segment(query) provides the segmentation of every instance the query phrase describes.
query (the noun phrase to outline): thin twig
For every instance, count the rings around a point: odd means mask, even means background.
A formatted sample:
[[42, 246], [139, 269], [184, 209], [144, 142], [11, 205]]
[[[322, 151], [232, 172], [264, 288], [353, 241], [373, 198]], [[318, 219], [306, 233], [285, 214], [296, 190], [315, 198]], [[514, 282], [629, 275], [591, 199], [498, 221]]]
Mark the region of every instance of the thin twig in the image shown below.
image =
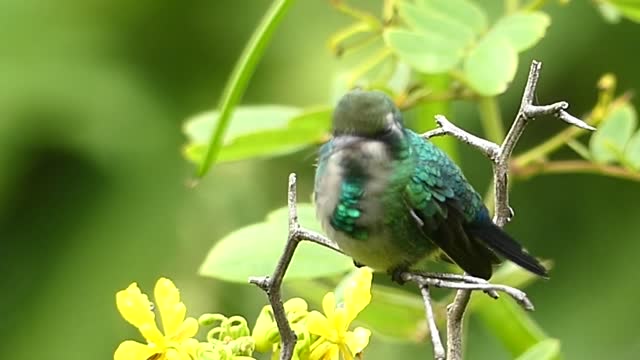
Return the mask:
[[542, 65], [542, 63], [534, 60], [531, 65], [528, 78], [523, 95], [520, 108], [512, 125], [500, 148], [499, 153], [495, 160], [494, 168], [495, 204], [494, 222], [499, 226], [502, 227], [510, 220], [512, 211], [509, 206], [508, 187], [508, 182], [509, 160], [514, 149], [528, 122], [541, 115], [553, 115], [559, 119], [580, 128], [590, 130], [596, 129], [581, 120], [571, 115], [565, 111], [568, 107], [567, 102], [559, 102], [549, 105], [534, 105], [535, 93]]
[[452, 360], [458, 360], [463, 358], [463, 344], [462, 340], [463, 324], [464, 315], [471, 296], [471, 290], [458, 290], [452, 303], [447, 306], [447, 359]]
[[452, 123], [443, 115], [436, 115], [435, 118], [439, 127], [423, 134], [422, 136], [427, 139], [438, 136], [449, 135], [453, 136], [462, 142], [475, 147], [493, 162], [495, 162], [499, 150], [499, 146], [492, 142], [471, 134], [459, 128]]
[[291, 173], [289, 177], [288, 194], [289, 224], [289, 235], [283, 254], [280, 258], [272, 276], [268, 277], [250, 278], [249, 282], [254, 284], [262, 288], [267, 293], [279, 331], [281, 338], [281, 352], [280, 359], [288, 360], [292, 357], [296, 341], [296, 336], [288, 322], [282, 300], [281, 295], [281, 286], [284, 276], [293, 256], [296, 248], [300, 241], [297, 231], [300, 227], [298, 223], [297, 211], [296, 188], [296, 175]]
[[435, 316], [429, 291], [429, 286], [425, 284], [420, 286], [421, 293], [423, 297], [425, 308], [426, 318], [432, 342], [433, 346], [433, 352], [435, 360], [445, 360], [446, 358], [445, 350], [443, 346], [435, 320]]
[[[495, 292], [497, 291], [506, 293], [523, 306], [527, 310], [534, 310], [533, 305], [524, 292], [518, 289], [509, 286], [498, 284], [492, 284], [487, 282], [483, 283], [478, 282], [474, 283], [458, 281], [451, 281], [438, 278], [426, 277], [419, 273], [406, 272], [402, 274], [402, 279], [405, 281], [411, 281], [416, 283], [420, 286], [429, 286], [441, 288], [464, 290], [481, 290], [487, 292], [491, 291]], [[493, 297], [492, 294], [488, 294], [488, 295]]]

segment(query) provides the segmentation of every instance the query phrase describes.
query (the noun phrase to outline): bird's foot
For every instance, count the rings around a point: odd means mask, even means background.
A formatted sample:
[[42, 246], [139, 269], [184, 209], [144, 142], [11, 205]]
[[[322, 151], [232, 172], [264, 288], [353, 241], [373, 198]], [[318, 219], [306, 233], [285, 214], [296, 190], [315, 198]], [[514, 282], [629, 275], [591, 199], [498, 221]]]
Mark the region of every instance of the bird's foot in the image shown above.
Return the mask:
[[388, 272], [391, 277], [392, 280], [400, 285], [404, 285], [406, 282], [403, 278], [403, 273], [407, 272], [407, 268], [403, 267], [398, 267], [394, 269], [393, 269]]

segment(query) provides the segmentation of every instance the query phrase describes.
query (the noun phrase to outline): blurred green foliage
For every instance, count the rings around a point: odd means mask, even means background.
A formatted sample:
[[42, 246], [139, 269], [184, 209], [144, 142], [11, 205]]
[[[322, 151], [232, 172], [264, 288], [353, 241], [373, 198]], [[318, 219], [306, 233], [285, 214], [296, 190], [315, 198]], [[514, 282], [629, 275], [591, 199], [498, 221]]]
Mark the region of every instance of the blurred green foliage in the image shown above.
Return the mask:
[[[310, 196], [314, 154], [310, 148], [279, 158], [218, 165], [193, 190], [185, 186], [194, 172], [179, 155], [184, 141], [179, 130], [184, 118], [214, 107], [235, 61], [270, 2], [251, 0], [216, 2], [65, 0], [56, 2], [5, 0], [0, 3], [0, 278], [2, 288], [0, 334], [4, 344], [0, 356], [19, 360], [39, 358], [68, 359], [109, 358], [121, 339], [139, 337], [119, 316], [115, 308], [115, 292], [135, 281], [148, 290], [159, 276], [170, 276], [180, 288], [191, 315], [207, 312], [240, 313], [253, 320], [267, 299], [258, 289], [206, 279], [196, 273], [212, 243], [238, 227], [263, 220], [268, 212], [285, 204], [286, 174], [298, 172], [300, 199]], [[638, 183], [600, 176], [564, 175], [534, 178], [517, 184], [511, 197], [518, 216], [508, 229], [535, 253], [555, 260], [551, 280], [533, 285], [528, 291], [537, 308], [533, 316], [549, 335], [560, 340], [565, 357], [635, 359], [640, 348], [637, 334], [640, 312], [635, 305], [640, 292], [628, 280], [637, 270], [631, 254], [640, 253], [639, 230], [634, 224], [640, 213]], [[640, 84], [640, 75], [630, 49], [640, 27], [619, 16], [635, 16], [628, 6], [619, 7], [618, 25], [607, 24], [589, 2], [574, 1], [564, 8], [551, 1], [546, 8], [553, 20], [542, 43], [522, 53], [515, 80], [499, 104], [505, 114], [513, 114], [518, 107], [527, 64], [532, 57], [544, 61], [545, 67], [538, 92], [540, 103], [565, 98], [575, 114], [587, 113], [596, 101], [595, 82], [605, 71], [617, 74], [619, 90], [634, 89]], [[297, 1], [278, 29], [246, 92], [244, 104], [289, 104], [296, 107], [331, 103], [331, 76], [345, 69], [323, 46], [336, 28], [349, 25], [349, 20], [332, 10], [327, 1]], [[470, 320], [468, 347], [474, 358], [508, 359], [510, 355], [473, 316]], [[429, 344], [390, 344], [375, 336], [367, 352], [367, 359], [426, 357]], [[479, 189], [487, 185], [490, 177], [489, 164], [471, 149], [460, 147], [461, 163], [468, 177]], [[529, 127], [518, 148], [525, 149], [561, 131], [563, 125], [542, 118]], [[464, 103], [455, 103], [451, 115], [458, 125], [480, 133], [480, 120], [475, 110]], [[486, 1], [486, 8], [492, 22], [502, 10], [502, 1]], [[378, 5], [363, 0], [355, 3], [377, 9]], [[553, 351], [554, 342], [536, 351]], [[557, 157], [574, 156], [564, 149]]]

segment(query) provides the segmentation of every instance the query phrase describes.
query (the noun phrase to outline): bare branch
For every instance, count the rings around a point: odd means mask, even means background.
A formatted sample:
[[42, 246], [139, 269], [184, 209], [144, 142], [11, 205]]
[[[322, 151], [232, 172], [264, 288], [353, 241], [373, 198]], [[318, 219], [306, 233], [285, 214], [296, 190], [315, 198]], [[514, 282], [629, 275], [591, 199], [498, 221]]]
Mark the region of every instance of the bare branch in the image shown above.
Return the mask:
[[463, 320], [466, 309], [471, 297], [471, 290], [458, 290], [452, 303], [447, 308], [447, 359], [452, 360], [458, 360], [463, 358]]
[[520, 108], [512, 125], [502, 144], [494, 166], [495, 204], [494, 222], [501, 227], [505, 225], [511, 218], [511, 210], [509, 206], [508, 189], [508, 180], [509, 160], [514, 149], [528, 122], [538, 116], [550, 114], [570, 124], [583, 129], [594, 130], [596, 129], [579, 119], [572, 116], [565, 111], [568, 107], [567, 102], [559, 102], [549, 105], [534, 105], [535, 92], [540, 74], [542, 63], [534, 60], [531, 65], [527, 83], [523, 95]]
[[298, 231], [300, 227], [298, 223], [297, 211], [296, 188], [296, 175], [292, 173], [289, 177], [288, 194], [289, 222], [289, 235], [283, 254], [280, 258], [272, 276], [270, 277], [250, 278], [249, 282], [258, 286], [266, 292], [271, 305], [281, 338], [281, 360], [288, 360], [292, 358], [293, 353], [296, 342], [296, 336], [291, 327], [287, 319], [281, 295], [281, 286], [284, 276], [299, 242]]
[[427, 277], [419, 273], [409, 272], [402, 273], [402, 279], [405, 281], [411, 281], [416, 283], [420, 286], [429, 286], [441, 288], [464, 290], [481, 290], [487, 292], [489, 296], [494, 297], [492, 292], [503, 292], [507, 294], [523, 306], [527, 310], [534, 310], [533, 305], [524, 292], [515, 288], [499, 284], [492, 284], [488, 282], [477, 282], [451, 281], [440, 278]]
[[452, 123], [443, 115], [436, 115], [435, 117], [439, 128], [435, 129], [423, 134], [422, 136], [427, 139], [437, 136], [450, 135], [465, 143], [475, 147], [492, 161], [495, 162], [495, 160], [499, 150], [499, 146], [492, 142], [471, 134], [459, 128]]
[[432, 342], [433, 346], [433, 352], [435, 360], [445, 360], [446, 356], [435, 320], [435, 317], [430, 295], [428, 285], [420, 285], [421, 294], [422, 294], [425, 306], [426, 318]]

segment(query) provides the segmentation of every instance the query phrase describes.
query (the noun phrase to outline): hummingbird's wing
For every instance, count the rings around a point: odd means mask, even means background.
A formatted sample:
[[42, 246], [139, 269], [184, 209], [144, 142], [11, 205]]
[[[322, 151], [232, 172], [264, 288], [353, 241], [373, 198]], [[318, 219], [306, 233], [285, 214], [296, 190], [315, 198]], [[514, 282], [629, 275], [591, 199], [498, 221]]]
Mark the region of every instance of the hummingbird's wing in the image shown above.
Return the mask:
[[[471, 275], [486, 279], [490, 278], [492, 271], [492, 264], [499, 262], [499, 258], [488, 248], [465, 230], [465, 224], [469, 223], [471, 214], [470, 206], [477, 206], [481, 205], [478, 194], [467, 192], [468, 186], [458, 167], [439, 149], [432, 144], [419, 139], [420, 143], [413, 143], [418, 160], [413, 174], [404, 190], [404, 196], [413, 217], [425, 236], [425, 240], [434, 242], [452, 260], [466, 272]], [[460, 191], [461, 187], [465, 187], [465, 191]]]
[[489, 280], [492, 274], [492, 264], [499, 263], [499, 258], [489, 249], [481, 244], [466, 232], [463, 226], [463, 217], [456, 207], [455, 201], [448, 201], [440, 202], [434, 198], [430, 206], [437, 207], [436, 213], [429, 215], [431, 211], [425, 211], [416, 207], [410, 209], [419, 220], [417, 224], [421, 229], [426, 241], [431, 241], [436, 245], [455, 263], [470, 275]]

